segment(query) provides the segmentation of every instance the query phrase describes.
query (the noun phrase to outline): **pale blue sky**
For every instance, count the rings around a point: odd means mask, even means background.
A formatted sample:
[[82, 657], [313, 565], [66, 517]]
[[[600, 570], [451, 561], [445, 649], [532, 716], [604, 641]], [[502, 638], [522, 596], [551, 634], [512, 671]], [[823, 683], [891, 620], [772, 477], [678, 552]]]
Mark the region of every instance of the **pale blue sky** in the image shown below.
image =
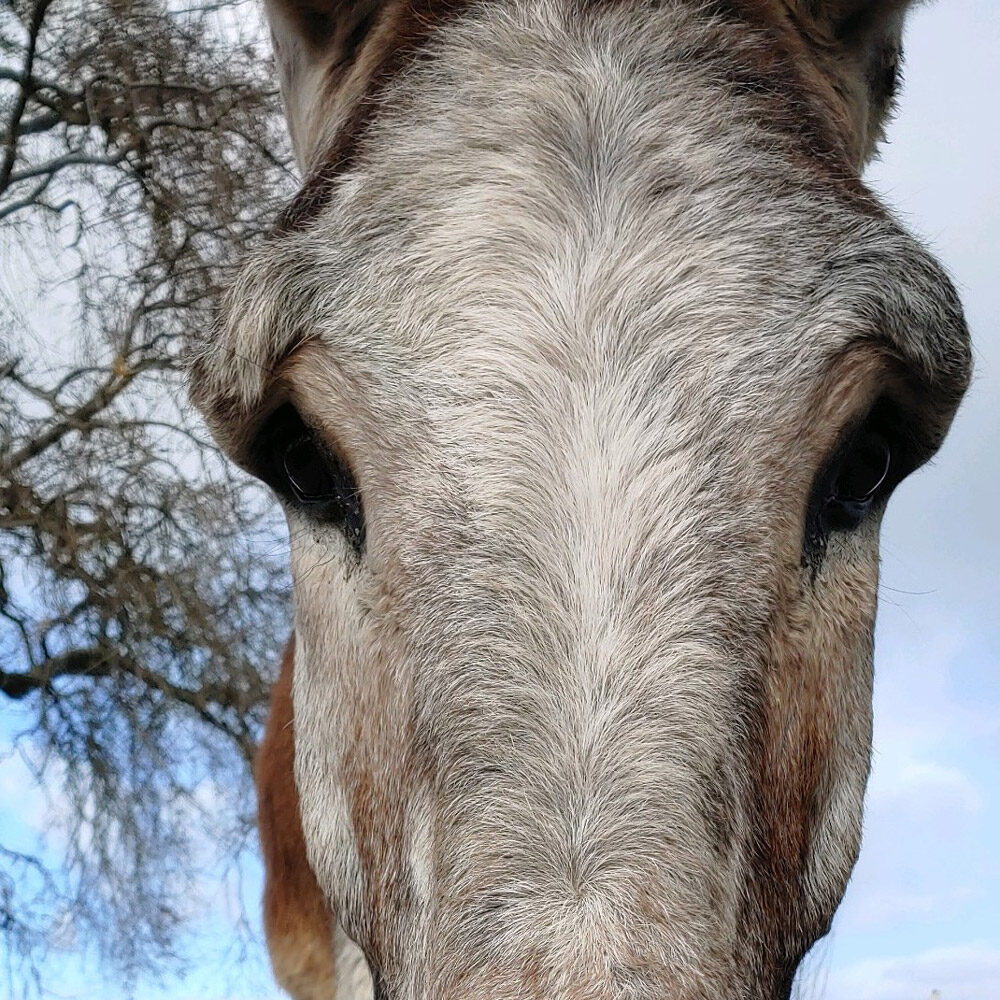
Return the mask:
[[[960, 288], [976, 345], [978, 374], [939, 459], [901, 487], [889, 508], [883, 532], [883, 579], [876, 659], [876, 746], [862, 855], [832, 934], [816, 948], [800, 978], [802, 998], [833, 1000], [927, 1000], [935, 988], [943, 1000], [1000, 1000], [1000, 575], [1000, 517], [996, 514], [1000, 472], [1000, 110], [1000, 0], [941, 0], [914, 13], [907, 36], [906, 88], [881, 161], [869, 171], [869, 180], [943, 260]], [[147, 1000], [269, 1000], [275, 996], [259, 946], [244, 956], [233, 950], [233, 895], [216, 889], [209, 876], [197, 905], [205, 911], [190, 935], [192, 974], [138, 991]], [[16, 759], [0, 760], [0, 832], [8, 846], [30, 846], [46, 822], [45, 804], [27, 789], [25, 773]], [[94, 966], [60, 960], [56, 964], [60, 997], [111, 1000], [118, 990], [97, 978]], [[250, 871], [243, 889], [254, 913], [260, 874]], [[0, 746], [5, 745], [15, 719], [9, 714], [0, 724]]]
[[1000, 174], [1000, 6], [997, 0], [941, 0], [914, 13], [907, 36], [906, 83], [898, 116], [880, 162], [870, 169], [868, 179], [939, 255], [960, 288], [975, 343], [977, 367], [973, 386], [939, 458], [901, 487], [888, 510], [882, 534], [883, 578], [876, 650], [875, 753], [862, 855], [831, 934], [809, 969], [817, 986], [826, 979], [826, 992], [803, 991], [830, 1000], [926, 1000], [933, 988], [946, 1000], [998, 1000], [1000, 993], [1000, 526], [996, 503], [1000, 479]]

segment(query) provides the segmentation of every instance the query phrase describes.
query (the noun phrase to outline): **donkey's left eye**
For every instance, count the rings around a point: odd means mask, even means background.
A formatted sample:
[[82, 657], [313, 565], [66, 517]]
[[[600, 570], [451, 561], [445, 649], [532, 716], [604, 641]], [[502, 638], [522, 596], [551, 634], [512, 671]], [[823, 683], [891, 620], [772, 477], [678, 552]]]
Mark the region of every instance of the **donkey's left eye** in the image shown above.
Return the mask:
[[891, 399], [884, 397], [875, 404], [861, 423], [847, 432], [815, 480], [807, 509], [803, 546], [803, 563], [816, 565], [823, 560], [828, 538], [835, 532], [849, 532], [859, 528], [883, 507], [893, 489], [920, 462], [922, 454], [918, 428]]
[[858, 526], [868, 514], [884, 497], [883, 487], [888, 483], [892, 464], [892, 451], [888, 441], [878, 431], [862, 431], [840, 462], [830, 493], [825, 499], [825, 512], [828, 526], [836, 530], [844, 530]]

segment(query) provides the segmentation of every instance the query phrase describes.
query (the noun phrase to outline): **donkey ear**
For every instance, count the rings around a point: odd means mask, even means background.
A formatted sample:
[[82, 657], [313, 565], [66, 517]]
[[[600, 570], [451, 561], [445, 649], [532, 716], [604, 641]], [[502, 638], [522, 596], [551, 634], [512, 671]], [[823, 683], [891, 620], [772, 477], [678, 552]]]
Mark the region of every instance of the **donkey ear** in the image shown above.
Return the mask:
[[902, 28], [907, 10], [920, 0], [797, 0], [807, 32], [819, 47], [837, 88], [850, 105], [848, 111], [854, 123], [858, 151], [863, 162], [869, 159], [880, 139], [898, 87], [902, 52]]
[[376, 28], [387, 0], [266, 0], [267, 15], [271, 30], [286, 116], [296, 157], [301, 169], [307, 170], [342, 111], [346, 91], [352, 90], [351, 81], [363, 45]]

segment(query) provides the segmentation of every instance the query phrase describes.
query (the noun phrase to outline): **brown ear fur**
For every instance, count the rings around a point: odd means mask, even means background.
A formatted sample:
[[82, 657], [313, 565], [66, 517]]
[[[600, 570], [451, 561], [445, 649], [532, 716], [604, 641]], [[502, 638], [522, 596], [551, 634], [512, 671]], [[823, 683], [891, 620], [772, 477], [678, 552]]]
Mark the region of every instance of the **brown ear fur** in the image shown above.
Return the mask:
[[902, 50], [902, 26], [907, 9], [914, 5], [915, 0], [784, 0], [816, 55], [822, 68], [845, 104], [855, 132], [853, 145], [860, 164], [868, 160], [882, 137], [885, 124], [892, 108], [899, 81]]
[[274, 685], [265, 737], [258, 752], [254, 768], [258, 799], [258, 823], [265, 873], [263, 905], [264, 927], [275, 978], [297, 1000], [329, 1000], [335, 995], [334, 918], [307, 859], [299, 809], [299, 798], [294, 777], [294, 738], [291, 690], [295, 640], [291, 640], [286, 648], [279, 677]]
[[[443, 16], [463, 7], [463, 0], [427, 0], [417, 6], [408, 0], [266, 0], [290, 133], [299, 165], [308, 177], [320, 170], [343, 130], [351, 130], [367, 96], [384, 81], [386, 66], [395, 62], [395, 55], [427, 36]], [[788, 42], [791, 32], [799, 37], [789, 48], [807, 51], [805, 70], [818, 84], [818, 92], [826, 92], [832, 118], [856, 167], [860, 167], [872, 156], [893, 103], [899, 76], [903, 17], [916, 0], [689, 0], [708, 12], [717, 9], [743, 16], [758, 26], [765, 22]]]
[[331, 49], [335, 49], [334, 58], [341, 60], [349, 60], [372, 23], [381, 5], [381, 0], [273, 0], [269, 5], [272, 13], [280, 13], [302, 42], [305, 47], [318, 54], [329, 54]]
[[389, 0], [267, 0], [266, 4], [289, 128], [299, 165], [307, 172], [314, 162], [318, 151], [329, 141], [344, 110], [364, 87], [353, 78], [363, 78], [362, 46], [375, 31]]

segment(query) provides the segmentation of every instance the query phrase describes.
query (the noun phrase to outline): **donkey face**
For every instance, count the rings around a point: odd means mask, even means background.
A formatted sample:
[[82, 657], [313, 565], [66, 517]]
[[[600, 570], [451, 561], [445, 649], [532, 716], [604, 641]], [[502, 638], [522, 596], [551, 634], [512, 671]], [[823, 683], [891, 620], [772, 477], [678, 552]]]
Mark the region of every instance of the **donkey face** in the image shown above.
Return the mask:
[[893, 487], [937, 448], [966, 384], [970, 356], [959, 304], [940, 268], [888, 218], [856, 178], [888, 102], [901, 4], [739, 2], [593, 5], [547, 0], [443, 10], [288, 3], [272, 12], [297, 150], [314, 175], [272, 239], [247, 262], [214, 335], [199, 347], [193, 393], [231, 454], [284, 497], [291, 531], [296, 611], [296, 766], [309, 859], [348, 932], [363, 948], [384, 998], [768, 998], [785, 996], [800, 956], [827, 928], [856, 856], [870, 745], [871, 659], [880, 515]]

